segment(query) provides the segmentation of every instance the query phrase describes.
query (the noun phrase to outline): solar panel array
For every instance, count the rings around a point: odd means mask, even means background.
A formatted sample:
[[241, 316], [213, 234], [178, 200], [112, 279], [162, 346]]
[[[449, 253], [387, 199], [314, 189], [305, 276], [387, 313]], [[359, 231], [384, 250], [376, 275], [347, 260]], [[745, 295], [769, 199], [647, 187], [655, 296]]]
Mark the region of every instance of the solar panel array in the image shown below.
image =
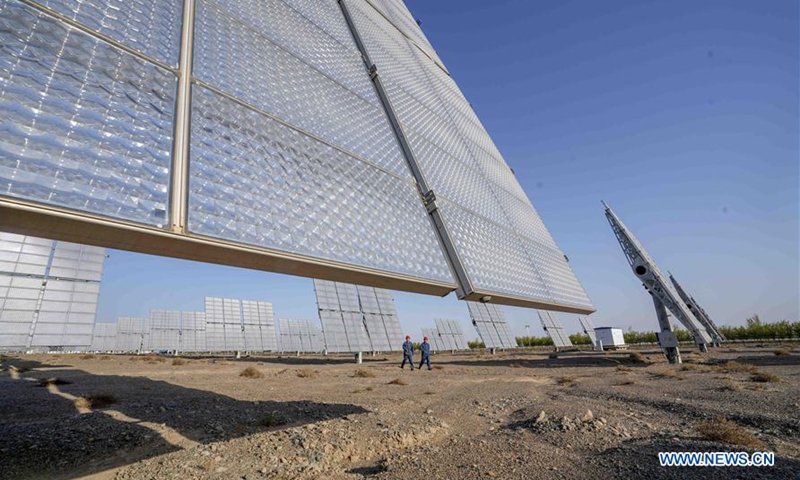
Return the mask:
[[148, 350], [150, 329], [149, 319], [144, 318], [126, 317], [122, 317], [117, 320], [117, 337], [115, 350], [122, 352], [139, 352]]
[[271, 303], [258, 301], [241, 300], [243, 332], [244, 350], [249, 351], [277, 351], [278, 349], [276, 325], [274, 317], [273, 307]]
[[388, 351], [399, 350], [403, 342], [403, 336], [397, 311], [390, 293], [386, 290], [316, 279], [314, 285], [326, 348], [328, 352], [335, 353], [339, 352]]
[[424, 337], [428, 337], [428, 341], [431, 346], [431, 349], [434, 351], [444, 350], [443, 346], [440, 346], [440, 343], [438, 339], [438, 328], [422, 328], [422, 333]]
[[281, 319], [279, 323], [280, 327], [280, 350], [288, 352], [301, 352], [314, 353], [324, 351], [324, 342], [320, 331], [315, 322], [308, 320], [303, 320]]
[[640, 242], [635, 236], [604, 202], [606, 216], [634, 273], [649, 293], [666, 307], [678, 321], [682, 323], [693, 335], [696, 343], [703, 348], [713, 342], [709, 333], [681, 299], [678, 293], [669, 282]]
[[469, 348], [467, 343], [464, 337], [462, 329], [457, 320], [439, 319], [435, 319], [437, 338], [436, 337], [437, 343], [441, 348], [443, 350], [464, 350]]
[[583, 316], [579, 316], [579, 321], [583, 329], [585, 334], [589, 337], [592, 345], [596, 345], [597, 341], [593, 323], [589, 317]]
[[90, 347], [105, 256], [105, 249], [7, 233], [0, 233], [0, 348], [21, 350], [30, 349], [75, 349]]
[[[40, 220], [38, 225], [59, 234], [104, 241], [113, 246], [235, 264], [250, 260], [249, 266], [317, 277], [349, 275], [354, 281], [390, 283], [398, 288], [440, 294], [459, 289], [474, 300], [490, 293], [494, 301], [584, 311], [594, 308], [500, 152], [402, 2], [391, 0], [246, 0], [169, 2], [150, 0], [114, 3], [49, 0], [4, 0], [0, 7], [0, 61], [5, 67], [0, 96], [10, 108], [3, 109], [5, 159], [0, 168], [0, 208], [12, 210], [23, 204]], [[120, 229], [119, 220], [138, 226], [136, 234], [156, 241], [133, 241], [122, 235], [97, 236], [100, 224]], [[198, 235], [208, 240], [209, 249], [179, 248]], [[64, 229], [54, 218], [71, 222], [81, 228]], [[251, 247], [230, 252], [229, 242]], [[17, 229], [30, 226], [11, 215]]]
[[517, 348], [516, 339], [512, 336], [509, 325], [503, 312], [499, 306], [491, 304], [475, 302], [467, 302], [468, 309], [474, 325], [478, 333], [486, 348]]
[[399, 318], [393, 299], [388, 290], [362, 286], [357, 286], [361, 310], [364, 314], [365, 325], [371, 346], [371, 351], [392, 351], [400, 349], [404, 340]]
[[548, 311], [539, 310], [538, 313], [540, 320], [545, 331], [552, 340], [556, 348], [572, 347], [572, 343], [569, 337], [559, 319], [555, 313]]
[[179, 350], [182, 352], [201, 352], [208, 351], [206, 344], [206, 329], [205, 312], [181, 311], [181, 340]]
[[117, 323], [101, 322], [94, 323], [92, 341], [89, 349], [92, 351], [103, 352], [108, 352], [116, 350], [117, 334]]
[[155, 310], [151, 310], [150, 319], [150, 331], [149, 340], [147, 346], [147, 350], [160, 351], [165, 350], [172, 351], [180, 350], [181, 332], [181, 311]]
[[268, 302], [205, 297], [206, 312], [167, 310], [152, 310], [149, 319], [122, 317], [115, 323], [98, 323], [94, 325], [94, 337], [91, 344], [91, 350], [128, 352], [149, 351], [190, 352], [239, 351], [278, 351], [278, 345], [272, 304]]

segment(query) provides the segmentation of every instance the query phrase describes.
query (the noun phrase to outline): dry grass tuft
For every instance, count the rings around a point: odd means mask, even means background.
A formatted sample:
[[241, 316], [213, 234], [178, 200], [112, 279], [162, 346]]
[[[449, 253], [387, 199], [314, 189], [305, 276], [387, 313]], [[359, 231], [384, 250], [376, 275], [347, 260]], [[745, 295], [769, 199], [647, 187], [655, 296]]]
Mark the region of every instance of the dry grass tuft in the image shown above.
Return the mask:
[[619, 386], [623, 386], [634, 385], [636, 382], [632, 380], [625, 380], [618, 384]]
[[177, 366], [185, 365], [188, 364], [188, 361], [181, 358], [176, 358], [172, 360], [172, 365]]
[[353, 377], [362, 378], [374, 378], [375, 374], [371, 371], [366, 369], [357, 369], [354, 373]]
[[264, 378], [264, 374], [255, 368], [250, 366], [241, 371], [239, 375], [241, 377], [256, 379]]
[[559, 385], [565, 385], [574, 383], [576, 380], [576, 378], [571, 376], [563, 376], [556, 378], [555, 382]]
[[369, 386], [364, 389], [364, 390], [370, 392], [374, 390], [374, 387], [370, 386]]
[[90, 354], [84, 354], [86, 355], [81, 355], [79, 358], [82, 360], [87, 360], [94, 359], [95, 357], [94, 355]]
[[74, 403], [76, 407], [86, 409], [101, 409], [109, 407], [111, 405], [118, 403], [117, 399], [114, 395], [106, 393], [100, 393], [102, 394], [84, 395], [75, 399]]
[[45, 387], [61, 385], [65, 385], [72, 384], [72, 382], [68, 381], [55, 377], [52, 377], [44, 379], [38, 379], [37, 386]]
[[632, 372], [633, 370], [632, 368], [625, 366], [618, 366], [617, 368], [616, 366], [616, 371], [623, 372]]
[[388, 383], [388, 384], [393, 385], [398, 385], [403, 386], [407, 385], [407, 382], [402, 378], [399, 377], [389, 382]]
[[106, 361], [111, 360], [112, 358], [111, 356], [105, 355], [99, 357], [99, 360]]
[[641, 353], [637, 352], [632, 352], [629, 354], [629, 358], [631, 362], [637, 364], [641, 364], [648, 363], [646, 359]]
[[509, 368], [521, 368], [522, 366], [521, 364], [517, 363], [511, 363], [510, 365], [509, 363]]
[[747, 447], [756, 448], [763, 446], [763, 443], [747, 430], [735, 423], [724, 418], [701, 423], [695, 428], [703, 437], [708, 440]]
[[435, 392], [431, 391], [426, 391], [425, 390], [424, 395], [435, 395]]
[[722, 386], [718, 388], [719, 391], [724, 392], [734, 392], [739, 391], [742, 389], [740, 385], [739, 384], [734, 382], [728, 381]]
[[548, 356], [549, 359], [558, 359], [559, 357], [559, 352], [551, 352]]
[[681, 366], [680, 370], [685, 372], [689, 371], [700, 372], [707, 372], [710, 370], [706, 367], [698, 364], [689, 364], [685, 363]]
[[309, 368], [305, 368], [297, 371], [296, 375], [300, 378], [315, 378], [318, 372]]
[[752, 382], [767, 383], [777, 383], [782, 381], [778, 376], [764, 372], [753, 372], [750, 378]]
[[443, 370], [444, 368], [443, 366], [439, 365], [433, 365], [432, 368], [434, 370]]
[[285, 419], [276, 412], [270, 412], [265, 416], [261, 419], [260, 419], [258, 423], [260, 426], [269, 428], [278, 426], [283, 425], [287, 423]]
[[787, 349], [776, 349], [778, 350], [774, 350], [773, 352], [775, 356], [788, 356], [792, 355], [790, 353]]
[[666, 378], [676, 380], [684, 380], [686, 377], [677, 371], [669, 369], [661, 370], [658, 371], [648, 372], [652, 375], [657, 378]]
[[728, 373], [755, 373], [759, 370], [755, 366], [751, 365], [744, 364], [734, 361], [728, 361], [728, 362], [714, 366], [716, 370]]

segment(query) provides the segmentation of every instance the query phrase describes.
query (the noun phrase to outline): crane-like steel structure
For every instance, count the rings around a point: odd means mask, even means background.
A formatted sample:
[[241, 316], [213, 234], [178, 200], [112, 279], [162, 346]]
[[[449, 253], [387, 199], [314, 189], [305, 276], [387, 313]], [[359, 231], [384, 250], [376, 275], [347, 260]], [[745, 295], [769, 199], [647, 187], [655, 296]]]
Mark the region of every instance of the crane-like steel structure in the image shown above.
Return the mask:
[[657, 334], [659, 343], [670, 363], [681, 363], [678, 341], [669, 318], [668, 311], [691, 332], [700, 351], [707, 352], [707, 346], [713, 343], [713, 339], [701, 322], [697, 319], [668, 282], [655, 263], [639, 241], [622, 222], [605, 202], [602, 202], [605, 208], [605, 214], [629, 263], [634, 274], [642, 283], [645, 288], [652, 297], [661, 331]]

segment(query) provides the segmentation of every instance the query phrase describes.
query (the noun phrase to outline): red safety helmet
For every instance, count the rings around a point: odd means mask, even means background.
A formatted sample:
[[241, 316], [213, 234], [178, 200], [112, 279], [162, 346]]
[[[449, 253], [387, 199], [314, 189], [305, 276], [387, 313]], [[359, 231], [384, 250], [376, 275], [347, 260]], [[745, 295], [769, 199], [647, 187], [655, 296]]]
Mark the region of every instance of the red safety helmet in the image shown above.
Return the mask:
[[410, 338], [409, 334], [408, 336], [407, 334], [405, 337], [406, 340], [409, 340]]
[[426, 335], [423, 340], [426, 341], [428, 340], [428, 338]]

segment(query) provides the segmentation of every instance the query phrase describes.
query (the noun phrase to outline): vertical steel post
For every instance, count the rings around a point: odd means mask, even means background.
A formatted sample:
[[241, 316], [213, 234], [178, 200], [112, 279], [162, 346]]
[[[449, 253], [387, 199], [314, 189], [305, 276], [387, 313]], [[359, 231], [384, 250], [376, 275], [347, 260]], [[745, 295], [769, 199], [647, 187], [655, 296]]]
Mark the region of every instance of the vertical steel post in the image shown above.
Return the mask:
[[195, 0], [184, 0], [179, 65], [179, 75], [175, 109], [173, 150], [170, 174], [169, 217], [169, 228], [175, 233], [186, 233], [188, 212], [188, 190], [191, 106], [191, 90], [192, 72]]

